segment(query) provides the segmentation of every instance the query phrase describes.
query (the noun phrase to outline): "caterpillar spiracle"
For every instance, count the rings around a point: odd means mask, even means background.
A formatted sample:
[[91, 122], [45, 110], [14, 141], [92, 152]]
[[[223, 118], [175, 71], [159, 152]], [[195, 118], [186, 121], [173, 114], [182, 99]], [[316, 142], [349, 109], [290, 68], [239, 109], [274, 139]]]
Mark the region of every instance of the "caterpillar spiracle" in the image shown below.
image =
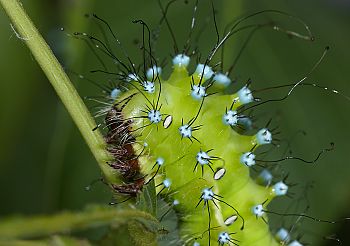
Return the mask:
[[[270, 232], [267, 206], [274, 198], [287, 195], [290, 187], [284, 178], [276, 179], [268, 169], [260, 169], [260, 173], [255, 179], [250, 176], [252, 168], [264, 166], [267, 162], [262, 161], [256, 152], [263, 146], [278, 146], [278, 132], [268, 124], [256, 129], [250, 113], [252, 108], [273, 101], [281, 101], [287, 98], [297, 86], [319, 86], [305, 82], [308, 75], [301, 80], [285, 86], [289, 88], [288, 94], [279, 99], [260, 101], [250, 87], [250, 81], [238, 88], [233, 82], [229, 72], [221, 70], [213, 62], [223, 48], [227, 40], [233, 38], [235, 34], [246, 29], [253, 30], [263, 27], [270, 28], [301, 39], [313, 40], [310, 30], [299, 18], [291, 17], [304, 25], [307, 34], [303, 35], [293, 31], [289, 31], [270, 22], [265, 24], [244, 24], [258, 15], [271, 14], [292, 17], [284, 12], [273, 10], [260, 11], [240, 18], [228, 25], [224, 33], [220, 36], [215, 19], [215, 10], [213, 16], [218, 41], [210, 48], [209, 54], [203, 59], [196, 47], [191, 47], [197, 0], [189, 36], [182, 50], [176, 46], [171, 61], [172, 70], [169, 76], [163, 76], [163, 67], [153, 52], [152, 34], [149, 26], [142, 20], [134, 20], [142, 27], [141, 64], [136, 65], [121, 45], [118, 38], [106, 21], [97, 15], [89, 16], [110, 31], [117, 45], [122, 51], [123, 59], [113, 53], [109, 46], [99, 39], [86, 33], [75, 33], [76, 37], [86, 39], [116, 63], [120, 71], [95, 70], [113, 77], [117, 81], [108, 91], [108, 106], [98, 113], [104, 117], [107, 131], [105, 138], [109, 152], [115, 157], [108, 164], [123, 176], [125, 184], [112, 185], [113, 191], [132, 204], [144, 191], [146, 186], [156, 190], [158, 200], [166, 203], [169, 210], [157, 215], [161, 221], [170, 210], [175, 212], [178, 223], [178, 237], [165, 245], [217, 245], [264, 246], [283, 245], [294, 246], [303, 245], [300, 240], [291, 236], [288, 231], [282, 228], [274, 234]], [[161, 4], [162, 22], [167, 23], [171, 32], [166, 15], [169, 5], [165, 9]], [[290, 159], [305, 160], [294, 157], [287, 157], [283, 160]], [[317, 66], [324, 56], [323, 55], [312, 70]], [[320, 152], [318, 156], [332, 148]]]

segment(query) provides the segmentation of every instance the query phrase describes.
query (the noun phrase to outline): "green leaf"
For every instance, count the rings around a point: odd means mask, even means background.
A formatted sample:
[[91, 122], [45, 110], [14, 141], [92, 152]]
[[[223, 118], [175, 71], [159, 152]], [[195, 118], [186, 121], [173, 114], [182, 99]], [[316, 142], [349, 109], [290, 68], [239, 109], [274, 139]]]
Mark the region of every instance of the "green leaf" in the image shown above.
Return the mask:
[[105, 236], [105, 237], [100, 240], [97, 244], [97, 245], [102, 246], [119, 245], [117, 246], [129, 246], [131, 243], [131, 238], [128, 230], [128, 226], [126, 225], [113, 229], [115, 228], [111, 228], [111, 229]]
[[136, 221], [132, 221], [128, 223], [128, 227], [129, 233], [135, 246], [147, 246], [158, 245], [157, 240], [157, 235], [156, 233], [151, 231], [143, 224]]
[[156, 216], [157, 212], [157, 196], [155, 186], [154, 179], [145, 186], [144, 187], [142, 193], [141, 192], [137, 198], [137, 202], [138, 206], [137, 207], [141, 210], [151, 214], [154, 216]]

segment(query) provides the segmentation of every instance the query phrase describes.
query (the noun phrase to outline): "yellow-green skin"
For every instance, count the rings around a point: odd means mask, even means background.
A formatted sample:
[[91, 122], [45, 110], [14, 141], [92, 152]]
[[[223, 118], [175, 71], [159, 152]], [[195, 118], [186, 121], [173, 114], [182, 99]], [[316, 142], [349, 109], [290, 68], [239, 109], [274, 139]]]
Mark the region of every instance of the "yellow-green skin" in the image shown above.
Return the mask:
[[[142, 127], [151, 123], [147, 118], [134, 118], [132, 126], [134, 130], [139, 128], [133, 133], [138, 143], [134, 144], [134, 148], [138, 153], [144, 148], [143, 144], [148, 143], [140, 160], [142, 173], [152, 177], [158, 167], [152, 168], [158, 157], [162, 157], [165, 161], [158, 173], [155, 184], [159, 184], [166, 178], [171, 180], [171, 185], [169, 189], [164, 189], [161, 194], [166, 195], [171, 199], [178, 200], [180, 204], [175, 207], [181, 217], [180, 230], [182, 241], [178, 244], [193, 245], [195, 241], [201, 245], [208, 245], [208, 212], [203, 201], [196, 207], [200, 199], [203, 189], [212, 187], [214, 193], [224, 198], [219, 198], [237, 209], [245, 220], [245, 226], [241, 231], [242, 221], [239, 217], [232, 225], [226, 226], [223, 220], [236, 213], [233, 209], [221, 202], [216, 201], [218, 208], [214, 205], [212, 201], [208, 201], [211, 217], [211, 245], [218, 245], [218, 236], [220, 232], [237, 233], [230, 237], [237, 239], [240, 246], [271, 246], [279, 244], [271, 234], [268, 226], [261, 218], [257, 218], [252, 212], [252, 207], [263, 202], [268, 199], [264, 206], [274, 198], [273, 188], [259, 185], [249, 177], [249, 167], [240, 163], [240, 157], [242, 153], [250, 151], [256, 143], [256, 137], [240, 135], [229, 126], [224, 124], [222, 119], [226, 108], [229, 108], [233, 100], [237, 100], [234, 106], [233, 110], [242, 105], [239, 101], [237, 94], [227, 95], [220, 93], [220, 88], [215, 85], [209, 89], [218, 93], [205, 98], [204, 103], [197, 120], [192, 126], [202, 125], [201, 129], [192, 133], [200, 142], [195, 141], [191, 142], [188, 138], [181, 138], [178, 128], [182, 125], [181, 120], [186, 123], [197, 114], [201, 101], [192, 98], [190, 83], [192, 79], [185, 67], [175, 65], [171, 75], [167, 81], [161, 80], [161, 91], [160, 100], [162, 119], [169, 115], [173, 117], [172, 124], [166, 130], [163, 126], [163, 122]], [[146, 93], [136, 81], [132, 82], [144, 93], [137, 93], [122, 111], [125, 119], [147, 115], [140, 110], [147, 111], [146, 105], [151, 106], [145, 96], [152, 102], [156, 102], [160, 86], [159, 82], [155, 80], [156, 89], [153, 94]], [[215, 171], [219, 167], [226, 168], [226, 174], [219, 180], [214, 180], [213, 173], [208, 166], [204, 166], [204, 173], [203, 178], [200, 165], [193, 172], [196, 161], [196, 155], [201, 150], [205, 151], [213, 149], [209, 154], [222, 158], [213, 162], [212, 166]], [[121, 100], [138, 91], [133, 87], [116, 101]], [[195, 84], [199, 83], [200, 75], [194, 73], [193, 77]], [[163, 188], [161, 184], [158, 188], [158, 192]]]

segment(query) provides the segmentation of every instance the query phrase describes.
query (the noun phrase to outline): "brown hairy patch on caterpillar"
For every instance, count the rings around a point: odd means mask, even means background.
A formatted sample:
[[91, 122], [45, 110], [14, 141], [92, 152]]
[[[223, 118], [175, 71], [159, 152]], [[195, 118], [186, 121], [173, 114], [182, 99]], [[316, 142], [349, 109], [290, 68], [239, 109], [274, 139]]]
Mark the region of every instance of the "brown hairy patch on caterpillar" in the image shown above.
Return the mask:
[[108, 130], [105, 136], [105, 140], [108, 145], [107, 149], [115, 159], [107, 164], [119, 172], [127, 183], [122, 185], [112, 185], [113, 190], [117, 192], [117, 193], [126, 194], [134, 197], [141, 191], [144, 184], [144, 178], [141, 177], [140, 172], [140, 166], [138, 158], [132, 145], [135, 141], [134, 137], [131, 133], [131, 129], [132, 119], [124, 119], [122, 112], [122, 110], [128, 102], [132, 99], [133, 95], [112, 106], [107, 113], [105, 119], [105, 123]]

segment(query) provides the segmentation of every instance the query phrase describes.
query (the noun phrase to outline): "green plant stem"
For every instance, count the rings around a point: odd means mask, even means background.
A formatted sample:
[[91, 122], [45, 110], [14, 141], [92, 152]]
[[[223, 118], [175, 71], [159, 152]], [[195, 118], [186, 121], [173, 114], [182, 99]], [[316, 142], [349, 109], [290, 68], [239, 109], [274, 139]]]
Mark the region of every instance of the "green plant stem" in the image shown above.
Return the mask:
[[60, 236], [56, 235], [47, 239], [37, 240], [10, 240], [0, 241], [0, 246], [93, 246], [87, 240], [79, 239], [74, 238], [66, 236]]
[[150, 232], [155, 233], [159, 227], [158, 221], [151, 215], [142, 211], [136, 210], [118, 210], [113, 207], [100, 207], [96, 206], [81, 212], [74, 213], [72, 212], [64, 212], [56, 215], [29, 217], [25, 218], [21, 217], [11, 218], [1, 221], [0, 226], [0, 242], [3, 240], [20, 239], [44, 237], [60, 233], [65, 233], [79, 230], [95, 228], [100, 226], [109, 225], [115, 228], [130, 221], [135, 220], [140, 222], [146, 226]]
[[94, 120], [60, 64], [45, 41], [40, 34], [30, 19], [25, 12], [20, 1], [16, 0], [0, 0], [0, 2], [8, 15], [12, 21], [12, 25], [17, 37], [27, 44], [33, 55], [46, 75], [80, 131], [98, 163], [106, 179], [110, 183], [119, 183], [119, 176], [106, 162], [111, 159], [105, 147], [105, 142], [99, 130], [91, 131], [96, 125]]

